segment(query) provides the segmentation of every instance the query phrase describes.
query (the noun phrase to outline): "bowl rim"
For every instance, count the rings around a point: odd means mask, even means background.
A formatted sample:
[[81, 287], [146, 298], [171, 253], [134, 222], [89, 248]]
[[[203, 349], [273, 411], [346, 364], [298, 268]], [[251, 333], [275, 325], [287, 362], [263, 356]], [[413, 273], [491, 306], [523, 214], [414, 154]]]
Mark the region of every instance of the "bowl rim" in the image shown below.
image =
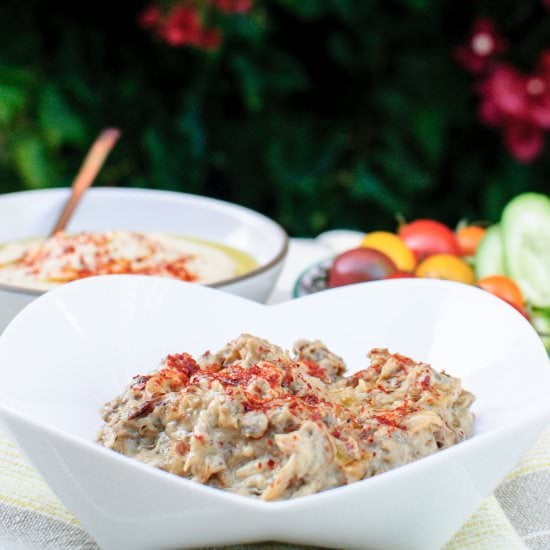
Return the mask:
[[[213, 203], [221, 206], [243, 211], [259, 218], [266, 223], [271, 224], [273, 229], [278, 233], [282, 240], [282, 245], [275, 255], [270, 261], [242, 274], [204, 285], [213, 288], [221, 288], [247, 280], [268, 271], [280, 263], [288, 253], [289, 243], [289, 236], [283, 227], [273, 219], [255, 210], [239, 204], [212, 197], [184, 192], [140, 187], [124, 187], [107, 186], [91, 188], [86, 193], [113, 195], [127, 193], [149, 195], [155, 195], [163, 197], [169, 196], [189, 199], [205, 203]], [[0, 195], [0, 204], [3, 200], [31, 194], [36, 195], [55, 195], [61, 193], [69, 196], [70, 187], [53, 187], [51, 188], [17, 191]], [[39, 296], [49, 291], [21, 286], [16, 284], [0, 283], [0, 291], [5, 291], [32, 296]]]

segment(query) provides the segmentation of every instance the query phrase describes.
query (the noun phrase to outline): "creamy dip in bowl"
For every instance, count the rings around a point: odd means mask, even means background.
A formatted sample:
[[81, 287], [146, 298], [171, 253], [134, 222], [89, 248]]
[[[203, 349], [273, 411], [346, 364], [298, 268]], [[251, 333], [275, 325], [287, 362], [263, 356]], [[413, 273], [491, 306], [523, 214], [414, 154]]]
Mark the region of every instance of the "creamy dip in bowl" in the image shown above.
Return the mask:
[[102, 232], [84, 232], [73, 234], [59, 233], [47, 239], [33, 239], [6, 244], [0, 247], [0, 283], [41, 290], [48, 290], [62, 284], [91, 276], [121, 274], [153, 275], [206, 284], [217, 283], [245, 273], [256, 266], [254, 259], [240, 251], [210, 243], [159, 233], [143, 233], [117, 230]]
[[92, 188], [85, 194], [65, 233], [41, 245], [39, 241], [49, 234], [69, 195], [69, 189], [63, 188], [5, 194], [0, 196], [0, 333], [14, 315], [43, 292], [66, 282], [97, 274], [133, 273], [165, 276], [212, 286], [258, 301], [265, 301], [271, 292], [286, 257], [288, 241], [285, 231], [275, 222], [263, 215], [247, 208], [215, 199], [176, 192], [129, 188]]

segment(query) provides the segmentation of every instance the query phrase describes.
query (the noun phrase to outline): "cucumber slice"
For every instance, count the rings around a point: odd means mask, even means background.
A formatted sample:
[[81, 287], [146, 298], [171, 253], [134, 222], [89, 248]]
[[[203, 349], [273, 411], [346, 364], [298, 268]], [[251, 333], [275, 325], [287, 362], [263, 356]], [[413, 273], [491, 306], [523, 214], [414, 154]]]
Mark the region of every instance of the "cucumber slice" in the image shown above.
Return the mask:
[[550, 199], [547, 195], [535, 193], [523, 193], [510, 201], [503, 211], [501, 226], [505, 266], [510, 276], [514, 279], [521, 289], [526, 300], [533, 305], [542, 308], [550, 307]]
[[500, 226], [498, 224], [488, 227], [477, 249], [475, 256], [475, 271], [478, 279], [493, 275], [505, 275], [506, 272], [504, 264], [502, 239]]
[[539, 334], [548, 353], [550, 354], [550, 310], [538, 310], [534, 309], [530, 315], [531, 322], [535, 329]]

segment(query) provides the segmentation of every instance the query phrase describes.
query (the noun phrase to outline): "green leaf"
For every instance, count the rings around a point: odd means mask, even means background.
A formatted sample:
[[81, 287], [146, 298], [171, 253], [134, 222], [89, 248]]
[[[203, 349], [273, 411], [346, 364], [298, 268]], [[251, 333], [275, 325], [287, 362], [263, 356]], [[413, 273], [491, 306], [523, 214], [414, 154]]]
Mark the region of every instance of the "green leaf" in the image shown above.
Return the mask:
[[418, 12], [421, 12], [426, 10], [430, 5], [430, 4], [429, 0], [406, 0], [406, 4], [412, 9]]
[[260, 75], [258, 71], [245, 56], [239, 55], [232, 60], [232, 66], [238, 78], [241, 90], [241, 95], [244, 103], [250, 112], [256, 112], [260, 110], [263, 104], [262, 91], [262, 84]]
[[16, 141], [14, 148], [14, 157], [17, 171], [24, 183], [25, 187], [35, 189], [47, 187], [51, 183], [50, 178], [51, 172], [49, 166], [46, 149], [43, 141], [36, 137], [23, 137]]
[[309, 85], [308, 78], [303, 68], [293, 57], [280, 53], [274, 53], [269, 67], [263, 67], [261, 76], [264, 81], [264, 88], [268, 90], [270, 95], [277, 94], [289, 94], [293, 92], [298, 92], [306, 90]]
[[383, 144], [379, 151], [372, 155], [382, 166], [384, 175], [391, 181], [396, 183], [400, 189], [406, 192], [407, 194], [424, 192], [432, 187], [434, 183], [432, 174], [419, 155], [415, 155], [403, 131], [398, 128], [388, 126], [382, 136]]
[[22, 110], [28, 99], [24, 90], [18, 87], [0, 82], [0, 124], [7, 126], [18, 112]]
[[177, 121], [177, 127], [187, 140], [191, 154], [196, 157], [200, 157], [204, 155], [206, 145], [205, 140], [205, 133], [201, 118], [200, 99], [195, 95], [190, 95], [185, 101], [183, 107], [182, 112]]
[[153, 127], [149, 127], [144, 131], [143, 138], [143, 142], [148, 159], [152, 181], [150, 182], [154, 185], [169, 185], [169, 183], [165, 181], [166, 177], [165, 167], [168, 161], [165, 144], [158, 131]]
[[344, 67], [352, 68], [355, 62], [354, 49], [353, 45], [348, 34], [343, 32], [334, 32], [329, 37], [327, 44], [327, 51], [334, 60], [337, 63]]
[[423, 107], [418, 109], [413, 117], [412, 132], [418, 143], [430, 161], [434, 162], [440, 157], [444, 143], [444, 132], [446, 128], [445, 119], [439, 111], [427, 107]]
[[47, 85], [42, 92], [40, 98], [38, 106], [38, 117], [40, 125], [48, 144], [54, 148], [58, 148], [63, 145], [70, 144], [83, 145], [86, 140], [86, 130], [82, 120], [78, 117], [65, 98], [55, 86], [51, 85]]
[[320, 179], [325, 175], [335, 169], [342, 157], [349, 147], [348, 136], [339, 132], [325, 137], [316, 125], [300, 120], [296, 117], [289, 125], [281, 125], [273, 130], [275, 139], [271, 142], [267, 157], [267, 161], [272, 175], [282, 188], [286, 187], [299, 192], [305, 196], [315, 194]]
[[323, 14], [326, 9], [323, 1], [315, 0], [280, 0], [281, 5], [285, 6], [289, 10], [304, 18], [310, 19], [315, 18]]
[[0, 82], [22, 89], [29, 89], [35, 79], [33, 74], [28, 70], [22, 68], [0, 64]]
[[394, 213], [400, 211], [404, 208], [404, 201], [393, 192], [388, 186], [383, 184], [381, 180], [374, 175], [364, 163], [360, 163], [357, 167], [352, 182], [352, 192], [358, 198], [366, 198], [376, 203], [381, 206], [387, 211]]
[[327, 226], [328, 216], [326, 211], [314, 210], [309, 217], [309, 225], [315, 234], [322, 232]]
[[532, 173], [529, 167], [519, 164], [514, 160], [506, 157], [501, 164], [496, 168], [490, 176], [485, 178], [482, 188], [483, 199], [482, 204], [483, 205], [482, 216], [487, 219], [496, 221], [500, 219], [501, 212], [508, 201], [518, 194], [525, 191], [532, 190]]

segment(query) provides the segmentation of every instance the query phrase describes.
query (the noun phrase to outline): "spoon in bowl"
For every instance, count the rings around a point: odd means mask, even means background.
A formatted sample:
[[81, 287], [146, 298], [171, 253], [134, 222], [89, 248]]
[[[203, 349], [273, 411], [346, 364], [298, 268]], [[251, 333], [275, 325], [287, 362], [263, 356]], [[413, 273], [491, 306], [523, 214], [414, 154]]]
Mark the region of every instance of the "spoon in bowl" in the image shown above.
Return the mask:
[[101, 132], [92, 145], [81, 166], [72, 184], [71, 194], [62, 211], [53, 229], [50, 234], [50, 237], [64, 230], [75, 209], [83, 195], [88, 188], [92, 184], [110, 152], [116, 143], [121, 133], [117, 128], [107, 128]]

